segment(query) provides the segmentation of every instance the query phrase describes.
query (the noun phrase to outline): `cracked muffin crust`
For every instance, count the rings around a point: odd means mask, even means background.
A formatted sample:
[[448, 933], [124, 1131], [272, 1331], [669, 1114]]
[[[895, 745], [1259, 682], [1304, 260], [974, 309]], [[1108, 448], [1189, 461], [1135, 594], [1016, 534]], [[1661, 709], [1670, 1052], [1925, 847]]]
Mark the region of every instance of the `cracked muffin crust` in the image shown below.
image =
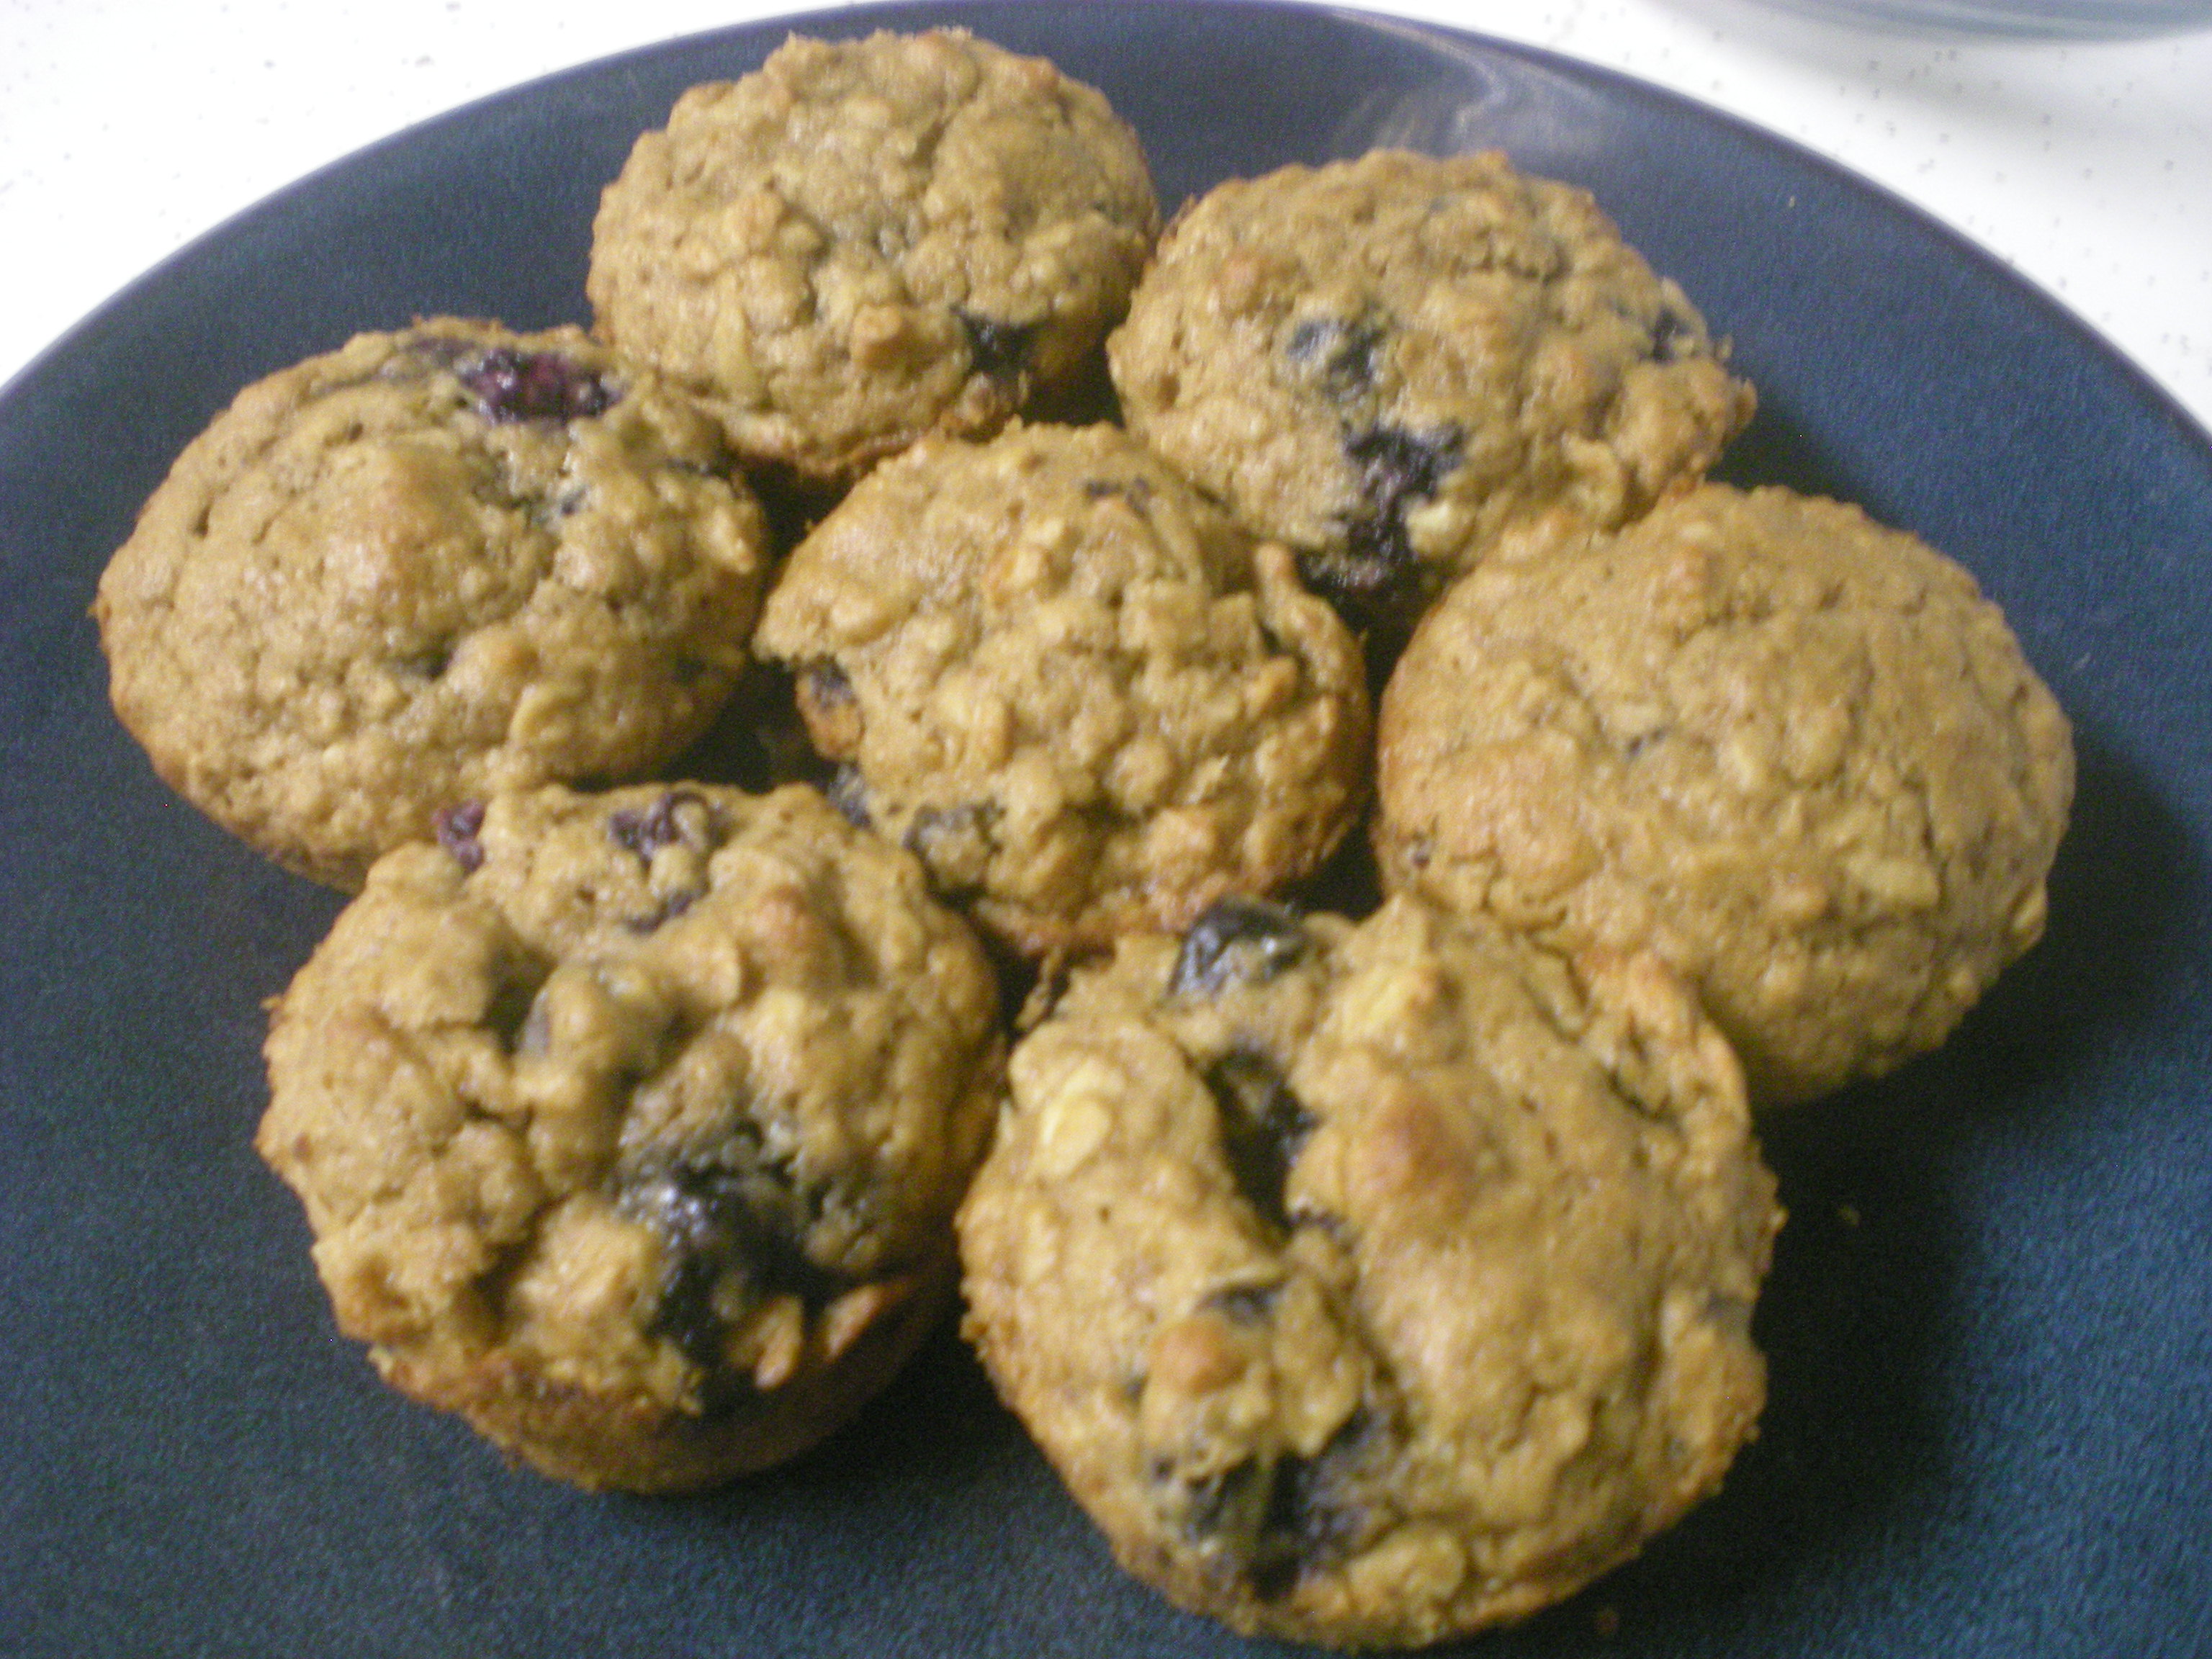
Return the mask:
[[1179, 927], [1223, 892], [1269, 890], [1316, 868], [1341, 838], [1366, 796], [1370, 715], [1358, 645], [1326, 605], [1300, 588], [1285, 550], [1251, 540], [1158, 460], [1116, 428], [1022, 427], [984, 445], [930, 440], [866, 478], [792, 556], [765, 608], [755, 648], [797, 669], [799, 699], [817, 749], [848, 767], [839, 797], [849, 810], [921, 856], [943, 892], [967, 902], [977, 920], [1029, 956], [1099, 945], [1122, 931]]
[[944, 1307], [953, 1274], [950, 1218], [987, 1137], [1004, 1076], [994, 981], [973, 933], [930, 899], [915, 860], [850, 826], [809, 788], [766, 795], [685, 784], [580, 796], [554, 787], [442, 814], [438, 843], [392, 852], [274, 1008], [267, 1048], [271, 1099], [256, 1146], [305, 1202], [317, 1267], [343, 1334], [365, 1342], [386, 1381], [416, 1400], [452, 1411], [546, 1474], [583, 1485], [652, 1491], [696, 1486], [788, 1456], [827, 1433], [890, 1376]]
[[780, 462], [815, 481], [842, 482], [927, 432], [988, 434], [1015, 410], [1075, 384], [1125, 304], [1158, 231], [1158, 211], [1140, 145], [1095, 89], [957, 30], [832, 43], [793, 37], [744, 79], [692, 88], [676, 103], [665, 131], [644, 134], [601, 202], [587, 288], [603, 334], [665, 369], [713, 409], [748, 459]]
[[968, 1326], [996, 1384], [1130, 1570], [1179, 1602], [1251, 1633], [1358, 1646], [1420, 1644], [1534, 1613], [1626, 1558], [1717, 1484], [1762, 1406], [1765, 1371], [1747, 1329], [1780, 1213], [1754, 1146], [1735, 1060], [1672, 975], [1648, 957], [1569, 964], [1498, 930], [1400, 896], [1362, 924], [1240, 900], [1212, 908], [1184, 938], [1133, 938], [1076, 978], [1053, 1014], [1017, 1046], [996, 1140], [958, 1216]]
[[1809, 1097], [1933, 1048], [2045, 925], [2045, 880], [2070, 807], [2074, 767], [2068, 722], [1969, 574], [1911, 535], [1879, 526], [1856, 507], [1766, 488], [1747, 494], [1711, 484], [1566, 558], [1481, 568], [1447, 595], [1415, 635], [1382, 698], [1375, 844], [1386, 883], [1533, 931], [1565, 950], [1652, 948], [1689, 978], [1743, 1059], [1755, 1098], [1765, 1105]]
[[1615, 526], [1702, 474], [1752, 415], [1752, 389], [1729, 376], [1698, 313], [1674, 283], [1655, 276], [1582, 190], [1519, 173], [1498, 153], [1435, 158], [1386, 149], [1316, 169], [1297, 167], [1223, 185], [1176, 216], [1108, 349], [1129, 428], [1255, 531], [1296, 547], [1309, 581], [1360, 618], [1394, 617], [1418, 605], [1511, 531], [1553, 534], [1569, 523]]
[[396, 333], [367, 335], [252, 386], [185, 451], [102, 576], [95, 605], [116, 710], [167, 781], [222, 824], [298, 873], [351, 889], [385, 849], [428, 835], [436, 808], [501, 788], [640, 776], [705, 729], [743, 666], [766, 566], [764, 525], [714, 424], [659, 381], [568, 328], [520, 337], [489, 324], [439, 318]]

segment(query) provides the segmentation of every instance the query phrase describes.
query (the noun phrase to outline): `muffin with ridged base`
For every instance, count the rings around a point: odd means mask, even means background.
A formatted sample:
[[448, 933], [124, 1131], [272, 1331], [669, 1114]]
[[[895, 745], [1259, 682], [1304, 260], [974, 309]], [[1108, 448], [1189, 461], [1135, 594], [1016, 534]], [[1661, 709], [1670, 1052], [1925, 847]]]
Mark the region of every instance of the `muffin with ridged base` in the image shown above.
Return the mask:
[[184, 452], [102, 576], [95, 605], [116, 711], [167, 782], [225, 827], [295, 872], [350, 890], [384, 851], [429, 835], [436, 810], [496, 791], [560, 782], [600, 785], [647, 775], [705, 731], [744, 668], [768, 562], [767, 526], [716, 425], [662, 379], [568, 328], [519, 336], [495, 325], [438, 318], [395, 333], [370, 333], [252, 386]]
[[1002, 1085], [995, 985], [968, 926], [929, 898], [919, 866], [797, 786], [763, 798], [709, 787], [651, 787], [587, 797], [556, 788], [464, 806], [441, 819], [440, 842], [391, 853], [276, 1006], [267, 1048], [271, 1098], [256, 1146], [303, 1200], [337, 1321], [401, 1392], [452, 1412], [543, 1472], [582, 1485], [648, 1491], [696, 1486], [786, 1457], [824, 1435], [887, 1379], [942, 1310], [952, 1279], [950, 1218], [986, 1139]]
[[984, 436], [1018, 410], [1069, 393], [1094, 374], [1097, 343], [1119, 318], [1158, 231], [1158, 211], [1140, 145], [1100, 94], [1039, 58], [1023, 58], [955, 30], [834, 42], [793, 37], [751, 75], [693, 88], [677, 101], [665, 128], [641, 137], [595, 220], [588, 289], [599, 331], [619, 345], [656, 363], [712, 408], [749, 460], [776, 463], [817, 485], [842, 484], [928, 432]]
[[1450, 592], [1414, 636], [1382, 699], [1375, 843], [1386, 884], [1529, 930], [1563, 951], [1651, 949], [1684, 974], [1739, 1052], [1761, 1103], [1801, 1100], [1893, 1066], [1941, 1042], [2001, 970], [2042, 933], [2046, 878], [2067, 819], [2075, 774], [2069, 723], [1968, 572], [1911, 535], [1879, 526], [1856, 507], [1771, 489], [1746, 493], [1712, 484], [1554, 560], [1485, 568]]
[[1396, 626], [1508, 537], [1543, 539], [1577, 526], [1617, 526], [1700, 477], [1753, 412], [1752, 389], [1734, 377], [1691, 301], [1628, 246], [1586, 191], [1519, 172], [1497, 152], [1438, 158], [1385, 149], [1318, 168], [1296, 167], [1222, 185], [1176, 216], [1108, 350], [1130, 428], [1257, 532], [1295, 548], [1309, 580], [1359, 618]]
[[1625, 1559], [1718, 1483], [1762, 1406], [1765, 1372], [1747, 1330], [1778, 1218], [1732, 1054], [1672, 975], [1649, 957], [1568, 963], [1501, 931], [1400, 897], [1360, 925], [1239, 900], [1210, 908], [1183, 938], [1133, 938], [1075, 980], [1052, 1014], [1016, 1047], [1000, 1133], [959, 1217], [969, 1329], [996, 1384], [1128, 1569], [1179, 1602], [1248, 1632], [1355, 1646], [1419, 1644], [1530, 1613]]
[[871, 474], [793, 553], [764, 611], [755, 648], [796, 671], [799, 703], [818, 749], [848, 769], [841, 802], [924, 860], [941, 890], [1024, 955], [1096, 948], [1124, 931], [1177, 929], [1224, 893], [1276, 890], [1318, 867], [1352, 824], [1368, 793], [1370, 707], [1358, 645], [1327, 605], [1302, 587], [1286, 550], [1254, 540], [1151, 453], [1115, 428], [1026, 426], [980, 445], [933, 439]]

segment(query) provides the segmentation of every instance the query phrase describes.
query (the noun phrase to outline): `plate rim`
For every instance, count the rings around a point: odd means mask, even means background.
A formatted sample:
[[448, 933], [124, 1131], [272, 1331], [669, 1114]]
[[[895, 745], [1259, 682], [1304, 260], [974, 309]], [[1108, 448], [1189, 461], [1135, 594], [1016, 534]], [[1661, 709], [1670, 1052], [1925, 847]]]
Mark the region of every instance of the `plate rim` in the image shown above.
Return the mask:
[[[1280, 0], [1139, 0], [1146, 7], [1209, 12], [1283, 13], [1322, 10], [1356, 25], [1378, 21], [1417, 40], [1445, 40], [1525, 62], [1689, 117], [1829, 176], [1854, 197], [1882, 205], [1953, 252], [1967, 255], [1978, 280], [1993, 279], [2009, 301], [2024, 294], [2039, 304], [2039, 321], [2060, 325], [2072, 349], [2084, 348], [2102, 370], [2121, 369], [2149, 415], [2165, 413], [2177, 436], [2191, 441], [2191, 483], [2203, 486], [2212, 501], [2212, 440], [2161, 386], [2059, 301], [1973, 241], [1893, 191], [1794, 141], [1668, 88], [1568, 55], [1389, 14], [1288, 4]], [[50, 345], [0, 391], [0, 436], [33, 374], [56, 358], [93, 348], [92, 336], [141, 299], [142, 291], [171, 276], [173, 269], [297, 193], [309, 192], [325, 178], [438, 127], [481, 118], [487, 110], [540, 94], [553, 82], [705, 42], [790, 24], [792, 18], [775, 18], [694, 32], [556, 70], [411, 123], [289, 182], [206, 230], [120, 289]], [[793, 14], [860, 24], [948, 8], [887, 0], [836, 12]], [[961, 10], [1046, 10], [1027, 0], [978, 0]], [[1058, 0], [1051, 9], [1080, 16], [1091, 9], [1083, 0]]]

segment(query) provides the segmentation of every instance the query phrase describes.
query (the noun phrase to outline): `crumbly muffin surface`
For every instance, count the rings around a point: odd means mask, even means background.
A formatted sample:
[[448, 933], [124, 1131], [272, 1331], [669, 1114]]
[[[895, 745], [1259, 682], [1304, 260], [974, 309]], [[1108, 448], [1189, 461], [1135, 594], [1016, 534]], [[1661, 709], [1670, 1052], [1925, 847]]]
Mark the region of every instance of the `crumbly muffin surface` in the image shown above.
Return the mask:
[[1742, 1056], [1757, 1099], [1771, 1103], [1805, 1098], [1932, 1048], [2045, 925], [2046, 879], [2072, 799], [2073, 765], [2069, 724], [1968, 573], [1911, 536], [1879, 526], [1855, 507], [1768, 489], [1746, 494], [1715, 484], [1667, 506], [1618, 538], [1596, 538], [1575, 557], [1482, 569], [1448, 595], [1414, 637], [1382, 700], [1376, 845], [1387, 884], [1529, 928], [1566, 950], [1650, 945], [1687, 975]]
[[765, 526], [713, 422], [659, 381], [570, 329], [519, 337], [491, 325], [441, 318], [393, 334], [369, 334], [250, 386], [182, 455], [101, 578], [96, 605], [116, 710], [168, 782], [219, 822], [295, 872], [351, 889], [382, 851], [428, 834], [435, 809], [497, 790], [646, 774], [703, 731], [743, 666], [766, 566]]
[[1735, 1062], [1670, 974], [1646, 957], [1571, 968], [1498, 930], [1400, 897], [1361, 925], [1236, 902], [1211, 909], [1184, 939], [1127, 939], [1017, 1047], [999, 1134], [959, 1217], [969, 1329], [997, 1384], [1129, 1569], [1182, 1604], [1251, 1632], [1352, 1645], [1417, 1644], [1534, 1612], [1618, 1562], [1717, 1484], [1763, 1402], [1763, 1367], [1746, 1330], [1779, 1214], [1753, 1145]]
[[1346, 831], [1366, 795], [1370, 717], [1358, 647], [1327, 605], [1300, 588], [1285, 550], [1251, 540], [1139, 445], [1112, 428], [1023, 427], [982, 446], [932, 440], [871, 474], [793, 555], [764, 611], [756, 648], [798, 669], [799, 701], [818, 748], [849, 766], [849, 806], [923, 858], [945, 893], [969, 901], [977, 919], [1030, 954], [1096, 945], [1130, 928], [1178, 928], [1221, 893], [1272, 890], [1317, 866]]
[[929, 430], [985, 434], [1030, 399], [1074, 383], [1126, 302], [1158, 231], [1158, 212], [1140, 146], [1095, 89], [956, 30], [833, 43], [793, 37], [751, 76], [685, 92], [664, 131], [645, 134], [605, 197], [595, 226], [588, 289], [602, 332], [664, 368], [714, 409], [742, 452], [824, 480], [847, 479]]
[[390, 854], [275, 1007], [267, 1051], [272, 1097], [256, 1145], [303, 1200], [338, 1323], [402, 1392], [452, 1411], [547, 1473], [582, 1484], [653, 1490], [696, 1486], [782, 1457], [819, 1437], [886, 1377], [940, 1309], [951, 1277], [950, 1217], [986, 1139], [1003, 1077], [994, 982], [970, 930], [930, 900], [914, 860], [848, 825], [815, 793], [651, 786], [590, 797], [551, 788], [465, 807], [441, 819], [441, 842]]
[[1310, 580], [1358, 615], [1418, 603], [1512, 532], [1556, 534], [1562, 524], [1620, 525], [1706, 468], [1752, 413], [1751, 388], [1731, 377], [1691, 302], [1626, 246], [1584, 191], [1519, 173], [1498, 153], [1436, 158], [1386, 150], [1316, 169], [1297, 167], [1223, 185], [1176, 216], [1109, 349], [1129, 427], [1253, 528], [1295, 546]]

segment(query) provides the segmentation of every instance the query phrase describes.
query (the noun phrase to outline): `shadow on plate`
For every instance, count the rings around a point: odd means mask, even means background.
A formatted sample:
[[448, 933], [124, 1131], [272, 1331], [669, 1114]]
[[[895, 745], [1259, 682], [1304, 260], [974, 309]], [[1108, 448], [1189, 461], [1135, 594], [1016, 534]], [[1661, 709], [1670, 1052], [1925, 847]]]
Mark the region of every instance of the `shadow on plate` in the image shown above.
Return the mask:
[[1750, 424], [1738, 435], [1711, 476], [1716, 481], [1747, 489], [1766, 485], [1783, 485], [1802, 494], [1848, 501], [1862, 500], [1865, 483], [1843, 472], [1831, 456], [1805, 432], [1803, 422], [1764, 399]]

